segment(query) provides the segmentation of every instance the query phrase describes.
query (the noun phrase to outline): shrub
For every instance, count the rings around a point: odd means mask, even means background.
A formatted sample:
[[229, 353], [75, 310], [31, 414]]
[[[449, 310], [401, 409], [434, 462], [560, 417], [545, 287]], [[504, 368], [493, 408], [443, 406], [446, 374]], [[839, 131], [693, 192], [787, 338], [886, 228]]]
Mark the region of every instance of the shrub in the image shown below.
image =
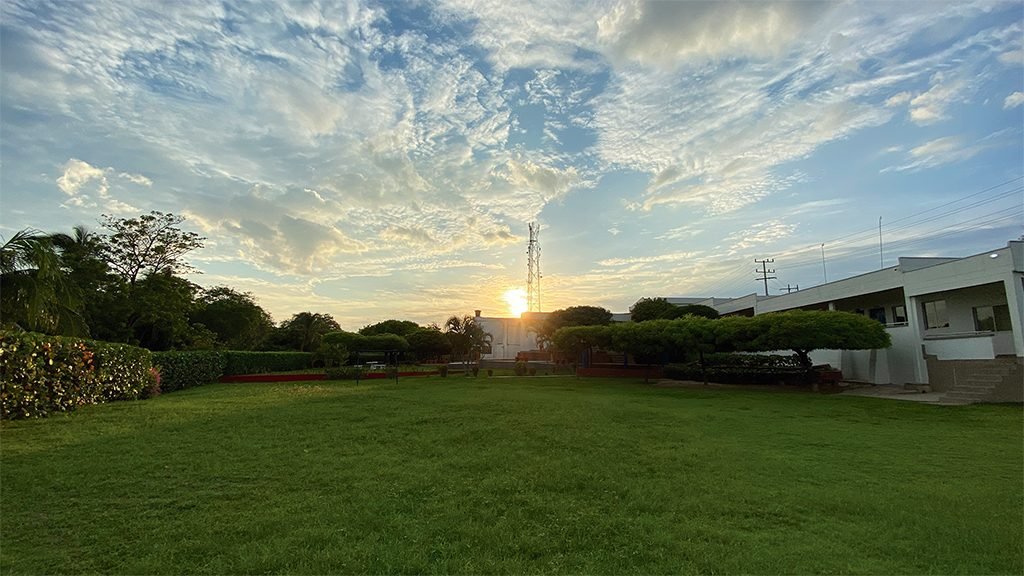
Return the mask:
[[535, 376], [537, 373], [537, 369], [532, 367], [531, 366], [528, 370], [529, 377], [530, 376]]
[[363, 373], [362, 368], [353, 366], [344, 366], [340, 367], [332, 367], [326, 369], [326, 379], [331, 380], [357, 380], [361, 378]]
[[[718, 353], [705, 355], [705, 370], [708, 381], [719, 383], [736, 384], [801, 384], [807, 381], [807, 373], [796, 356]], [[671, 379], [700, 381], [703, 377], [698, 363], [668, 365], [664, 371], [664, 377]]]
[[522, 361], [516, 361], [514, 368], [514, 374], [517, 376], [525, 376], [527, 373], [527, 366], [526, 362]]
[[300, 370], [308, 368], [312, 365], [313, 354], [308, 352], [263, 352], [241, 351], [227, 351], [222, 352], [224, 359], [223, 375], [255, 374], [262, 373]]
[[446, 365], [440, 365], [439, 368], [439, 375], [442, 377], [447, 377], [448, 373], [448, 366]]
[[493, 369], [488, 369], [487, 371], [487, 375], [488, 377], [492, 377], [493, 375]]
[[179, 351], [153, 352], [153, 364], [159, 368], [161, 381], [161, 392], [166, 392], [198, 386], [217, 381], [224, 372], [225, 358], [223, 352], [202, 350], [204, 351]]
[[476, 378], [479, 374], [480, 368], [477, 366], [473, 366], [471, 370], [472, 372], [472, 376]]
[[126, 345], [22, 332], [0, 332], [0, 418], [28, 418], [45, 416], [53, 412], [70, 411], [80, 405], [138, 398], [143, 391], [152, 381], [150, 351]]

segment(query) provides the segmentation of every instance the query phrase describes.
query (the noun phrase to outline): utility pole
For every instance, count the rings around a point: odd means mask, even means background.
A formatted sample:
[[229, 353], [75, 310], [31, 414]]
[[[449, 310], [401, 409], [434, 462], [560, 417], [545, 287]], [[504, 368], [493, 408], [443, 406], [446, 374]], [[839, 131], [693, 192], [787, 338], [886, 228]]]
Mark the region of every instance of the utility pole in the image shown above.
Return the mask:
[[882, 230], [882, 218], [880, 215], [879, 220], [879, 244], [880, 266], [880, 271], [884, 266], [883, 253]]
[[769, 297], [769, 292], [767, 282], [768, 279], [777, 279], [777, 277], [767, 275], [775, 273], [774, 269], [768, 270], [766, 265], [775, 261], [772, 259], [768, 259], [760, 260], [754, 259], [755, 263], [758, 263], [762, 265], [762, 270], [754, 270], [763, 276], [759, 279], [764, 281], [765, 295]]
[[823, 271], [824, 283], [828, 283], [827, 276], [827, 272], [825, 256], [825, 245], [823, 242], [821, 245], [822, 261]]
[[799, 285], [793, 286], [792, 286], [787, 283], [787, 286], [784, 288], [780, 288], [780, 291], [785, 290], [787, 294], [788, 294], [794, 291], [799, 291]]

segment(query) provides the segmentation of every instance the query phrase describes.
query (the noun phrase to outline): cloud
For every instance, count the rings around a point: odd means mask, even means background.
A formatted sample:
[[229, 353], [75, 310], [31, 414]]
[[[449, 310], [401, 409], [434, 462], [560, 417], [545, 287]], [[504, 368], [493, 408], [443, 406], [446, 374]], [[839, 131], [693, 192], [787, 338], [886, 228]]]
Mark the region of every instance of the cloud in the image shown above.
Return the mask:
[[105, 194], [109, 187], [104, 170], [95, 167], [81, 160], [71, 158], [64, 166], [63, 174], [56, 181], [60, 190], [69, 196], [76, 196], [83, 186], [94, 180], [98, 181], [98, 190], [100, 194]]
[[598, 21], [598, 38], [614, 61], [633, 62], [670, 68], [683, 61], [696, 62], [734, 57], [774, 58], [779, 56], [828, 10], [830, 4], [819, 2], [717, 2], [705, 1], [667, 2], [628, 0], [618, 4]]
[[792, 235], [797, 228], [795, 224], [786, 223], [779, 220], [772, 220], [767, 222], [752, 225], [751, 229], [729, 235], [726, 239], [730, 244], [727, 254], [731, 256], [756, 246], [768, 245]]
[[895, 107], [904, 105], [910, 102], [913, 98], [912, 93], [904, 91], [896, 94], [888, 98], [885, 102], [885, 106], [890, 107]]
[[1024, 103], [1024, 92], [1016, 91], [1006, 97], [1003, 104], [1003, 109], [1011, 109], [1020, 106]]
[[[138, 208], [112, 195], [110, 182], [106, 175], [115, 172], [113, 168], [100, 169], [76, 158], [70, 158], [64, 166], [62, 175], [56, 179], [57, 187], [70, 198], [60, 206], [67, 208], [72, 207], [80, 209], [98, 208], [107, 213], [116, 214], [129, 214], [138, 212]], [[152, 183], [143, 176], [122, 173], [117, 176], [136, 183]]]
[[910, 100], [910, 119], [920, 125], [929, 125], [947, 119], [947, 108], [955, 102], [962, 101], [964, 97], [962, 93], [966, 85], [964, 81], [947, 79], [943, 73], [939, 72], [934, 75], [931, 81], [932, 85], [929, 90], [916, 96]]
[[964, 137], [954, 136], [948, 136], [935, 139], [916, 146], [908, 151], [903, 164], [886, 167], [880, 172], [914, 172], [953, 163], [961, 162], [974, 157], [986, 149], [1000, 146], [1005, 143], [1000, 140], [1009, 133], [1005, 129], [988, 135], [973, 142], [965, 142]]

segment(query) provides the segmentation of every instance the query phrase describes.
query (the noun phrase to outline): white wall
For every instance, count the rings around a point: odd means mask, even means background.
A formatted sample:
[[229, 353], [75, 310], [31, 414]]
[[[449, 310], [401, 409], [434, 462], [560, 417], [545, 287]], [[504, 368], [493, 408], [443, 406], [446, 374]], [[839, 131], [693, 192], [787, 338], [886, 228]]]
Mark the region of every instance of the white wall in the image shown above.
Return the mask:
[[984, 359], [995, 359], [995, 352], [993, 346], [993, 337], [990, 333], [972, 337], [952, 338], [926, 339], [924, 344], [926, 354], [935, 355], [939, 360], [961, 360]]
[[920, 344], [911, 326], [887, 327], [893, 345], [887, 351], [889, 383], [897, 384], [914, 383], [919, 379], [915, 374], [915, 360], [921, 357], [922, 352]]

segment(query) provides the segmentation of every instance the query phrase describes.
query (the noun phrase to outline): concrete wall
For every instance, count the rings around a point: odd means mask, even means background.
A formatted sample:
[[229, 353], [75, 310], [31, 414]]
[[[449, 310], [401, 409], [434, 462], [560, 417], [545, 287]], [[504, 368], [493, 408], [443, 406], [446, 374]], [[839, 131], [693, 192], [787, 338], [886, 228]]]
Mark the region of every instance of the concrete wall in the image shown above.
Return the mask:
[[889, 383], [898, 384], [915, 383], [919, 380], [915, 374], [915, 360], [920, 357], [922, 353], [920, 344], [911, 326], [887, 327], [893, 345], [887, 351], [889, 378]]
[[970, 360], [983, 360], [994, 359], [996, 355], [993, 346], [993, 335], [989, 333], [979, 333], [974, 335], [966, 335], [962, 337], [954, 337], [925, 339], [924, 344], [925, 353], [941, 360], [953, 360], [957, 359]]
[[480, 356], [485, 359], [512, 360], [521, 351], [537, 349], [535, 335], [529, 328], [528, 323], [519, 318], [476, 317], [476, 319], [484, 331], [492, 335], [491, 353]]

